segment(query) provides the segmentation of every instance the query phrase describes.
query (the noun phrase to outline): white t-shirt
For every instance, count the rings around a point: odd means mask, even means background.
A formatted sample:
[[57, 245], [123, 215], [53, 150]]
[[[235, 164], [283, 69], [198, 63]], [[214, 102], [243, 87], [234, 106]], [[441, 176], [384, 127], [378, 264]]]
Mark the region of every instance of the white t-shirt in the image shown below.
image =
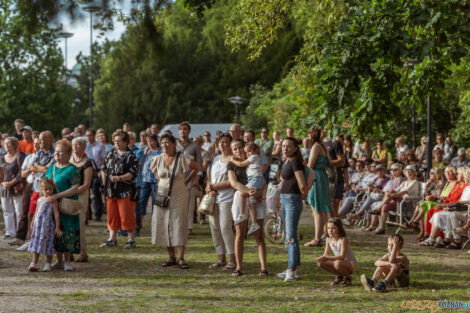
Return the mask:
[[[221, 155], [217, 155], [214, 159], [210, 167], [210, 173], [211, 183], [213, 184], [224, 181], [228, 180], [228, 172], [227, 167], [229, 163], [220, 161]], [[231, 188], [226, 189], [217, 191], [216, 203], [229, 203], [233, 201], [235, 189]]]
[[212, 147], [212, 144], [208, 142], [206, 142], [202, 144], [202, 149], [206, 151], [210, 152]]
[[408, 150], [408, 146], [406, 144], [402, 147], [398, 147], [396, 148], [397, 150], [397, 156], [403, 154]]
[[420, 184], [416, 179], [412, 181], [408, 181], [408, 180], [401, 184], [398, 191], [404, 191], [408, 192], [402, 197], [405, 199], [409, 197], [419, 197], [420, 193]]
[[246, 170], [248, 178], [250, 176], [259, 176], [263, 177], [261, 160], [260, 156], [257, 154], [253, 154], [255, 155], [251, 155], [247, 160], [251, 163], [249, 164]]
[[[33, 154], [28, 154], [25, 158], [21, 168], [21, 170], [26, 170], [31, 166], [33, 165], [35, 157], [36, 157], [36, 153], [31, 153]], [[27, 178], [26, 180], [28, 184], [29, 183], [32, 184], [34, 179], [34, 173], [31, 173]]]
[[462, 193], [460, 198], [459, 201], [460, 202], [466, 201], [470, 201], [470, 186], [467, 186]]

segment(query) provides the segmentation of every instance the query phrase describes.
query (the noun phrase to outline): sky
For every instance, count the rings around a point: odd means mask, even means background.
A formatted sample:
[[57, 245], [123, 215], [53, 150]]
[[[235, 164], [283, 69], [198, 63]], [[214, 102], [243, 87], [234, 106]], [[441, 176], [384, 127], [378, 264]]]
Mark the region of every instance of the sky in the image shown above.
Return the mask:
[[[63, 31], [73, 33], [72, 37], [67, 39], [67, 68], [70, 69], [76, 64], [76, 56], [81, 52], [85, 55], [90, 55], [90, 22], [89, 13], [86, 13], [87, 18], [79, 19], [75, 20], [72, 24], [69, 19], [60, 20], [63, 25]], [[93, 42], [102, 42], [106, 39], [111, 40], [116, 40], [120, 38], [121, 34], [125, 31], [125, 27], [122, 23], [115, 21], [113, 31], [106, 32], [103, 36], [99, 36], [99, 31], [95, 29], [93, 31]], [[61, 39], [59, 44], [65, 59], [65, 39]], [[93, 21], [95, 21], [94, 17]]]

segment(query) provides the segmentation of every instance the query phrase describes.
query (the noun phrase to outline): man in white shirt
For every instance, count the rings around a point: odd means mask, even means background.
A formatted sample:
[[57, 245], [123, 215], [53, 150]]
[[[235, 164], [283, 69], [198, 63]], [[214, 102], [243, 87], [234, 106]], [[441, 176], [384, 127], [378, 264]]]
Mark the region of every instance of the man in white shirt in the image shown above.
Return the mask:
[[[106, 156], [106, 147], [101, 143], [95, 140], [96, 136], [96, 131], [93, 129], [87, 129], [85, 135], [86, 133], [87, 145], [85, 151], [85, 153], [89, 159], [93, 161], [93, 166], [95, 171], [99, 171], [103, 163]], [[101, 188], [102, 184], [98, 175], [97, 177], [92, 179], [91, 185], [91, 189], [94, 196], [92, 202], [94, 210], [95, 216], [95, 220], [99, 221], [103, 213], [103, 202], [101, 192]]]
[[470, 163], [466, 155], [466, 151], [465, 148], [459, 148], [457, 154], [457, 156], [452, 159], [450, 164], [456, 167], [457, 168], [470, 166]]

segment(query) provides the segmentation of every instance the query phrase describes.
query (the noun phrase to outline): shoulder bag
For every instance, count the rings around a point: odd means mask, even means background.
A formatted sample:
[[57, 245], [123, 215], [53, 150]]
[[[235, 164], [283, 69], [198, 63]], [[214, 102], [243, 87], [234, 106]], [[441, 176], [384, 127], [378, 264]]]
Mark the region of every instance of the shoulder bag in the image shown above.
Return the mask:
[[[82, 207], [79, 201], [74, 199], [62, 198], [59, 202], [59, 212], [65, 215], [79, 215]], [[55, 170], [56, 168], [54, 163], [53, 166], [53, 178], [54, 186], [58, 193], [58, 189], [56, 184], [55, 175]]]
[[203, 196], [203, 197], [198, 208], [198, 212], [205, 215], [213, 215], [214, 211], [214, 209], [215, 197], [212, 195], [208, 193]]
[[158, 191], [155, 197], [155, 205], [159, 206], [161, 208], [168, 208], [171, 197], [171, 195], [173, 184], [174, 176], [175, 176], [178, 165], [179, 158], [181, 153], [177, 152], [174, 162], [174, 164], [171, 176], [170, 175], [170, 180], [168, 192], [166, 196], [164, 195], [159, 194]]
[[[17, 196], [23, 194], [24, 188], [25, 190], [26, 181], [23, 179], [22, 181], [18, 182], [12, 187], [13, 195]], [[21, 167], [19, 159], [19, 154], [16, 158], [16, 162], [21, 176]]]

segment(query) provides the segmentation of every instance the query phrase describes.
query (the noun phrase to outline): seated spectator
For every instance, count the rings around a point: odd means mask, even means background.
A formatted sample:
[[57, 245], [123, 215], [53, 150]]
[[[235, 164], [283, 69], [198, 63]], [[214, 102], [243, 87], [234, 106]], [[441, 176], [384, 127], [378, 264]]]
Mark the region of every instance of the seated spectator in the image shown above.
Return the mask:
[[[389, 252], [375, 262], [376, 270], [371, 280], [364, 275], [361, 275], [361, 281], [366, 291], [385, 292], [392, 282], [395, 281], [399, 287], [408, 287], [410, 282], [409, 269], [409, 260], [401, 251], [404, 244], [403, 238], [400, 235], [396, 234], [390, 236], [388, 239], [388, 250]], [[385, 278], [382, 282], [378, 283], [381, 278]]]
[[[435, 241], [435, 247], [442, 248], [448, 246], [452, 243], [452, 222], [447, 225], [451, 212], [448, 211], [452, 205], [447, 203], [441, 206], [442, 210], [434, 214], [430, 220], [430, 222], [432, 225], [430, 236], [427, 241], [422, 243], [422, 245], [427, 246], [431, 243]], [[470, 187], [467, 185], [470, 181], [470, 177], [466, 176], [467, 170], [459, 172], [459, 174], [464, 176], [465, 189], [464, 189], [455, 205], [461, 205], [466, 212], [467, 207], [470, 202]], [[461, 239], [458, 237], [458, 241], [452, 245], [453, 249], [461, 246]], [[441, 236], [438, 237], [440, 231], [446, 231], [445, 235], [447, 235], [443, 241]]]
[[353, 148], [354, 150], [352, 139], [349, 135], [344, 138], [343, 149], [344, 155], [345, 155], [347, 160], [353, 158]]
[[457, 168], [470, 166], [470, 163], [466, 155], [466, 153], [465, 148], [460, 148], [459, 150], [458, 148], [457, 156], [452, 159], [450, 163], [452, 165], [456, 167]]
[[456, 154], [457, 150], [457, 149], [451, 137], [447, 136], [445, 140], [444, 155], [444, 161], [448, 164]]
[[[363, 213], [368, 211], [373, 203], [381, 201], [383, 197], [387, 184], [390, 180], [390, 178], [386, 176], [386, 168], [382, 165], [376, 165], [376, 175], [372, 185], [369, 186], [368, 191], [368, 197], [363, 203], [359, 211], [352, 215], [352, 219], [356, 219], [360, 217]], [[370, 219], [369, 217], [367, 224], [364, 228], [368, 227], [370, 223]]]
[[376, 150], [373, 151], [372, 155], [372, 159], [375, 163], [380, 164], [387, 164], [388, 158], [388, 152], [385, 148], [383, 141], [380, 139], [379, 138], [376, 142]]
[[415, 153], [417, 159], [420, 167], [424, 168], [426, 163], [427, 142], [427, 138], [426, 136], [422, 136], [424, 137], [421, 137], [421, 145], [416, 148]]
[[[391, 192], [386, 193], [382, 202], [382, 206], [377, 210], [372, 213], [380, 214], [379, 221], [379, 225], [374, 234], [384, 234], [385, 232], [386, 220], [390, 211], [395, 211], [399, 202], [406, 199], [415, 198], [419, 196], [420, 191], [420, 187], [419, 183], [416, 179], [416, 170], [414, 166], [410, 165], [405, 168], [404, 174], [407, 180], [401, 184], [397, 191]], [[376, 214], [371, 222], [373, 226], [378, 217]]]
[[438, 148], [434, 150], [433, 149], [433, 154], [432, 167], [435, 168], [443, 168], [443, 170], [446, 166], [446, 165], [443, 158], [444, 154], [444, 151]]
[[351, 180], [352, 186], [348, 197], [345, 198], [341, 207], [339, 211], [339, 217], [343, 218], [348, 213], [353, 209], [355, 198], [356, 200], [356, 195], [362, 192], [366, 192], [371, 184], [372, 184], [376, 177], [375, 173], [372, 169], [372, 163], [367, 161], [365, 166], [366, 170], [364, 173], [362, 170], [362, 166], [363, 162], [359, 161], [357, 167], [356, 166], [357, 171], [356, 175], [353, 176]]
[[405, 164], [408, 165], [412, 165], [418, 167], [419, 165], [419, 163], [417, 159], [413, 150], [410, 149], [405, 152]]
[[439, 199], [443, 199], [442, 192], [445, 186], [444, 171], [439, 168], [433, 168], [430, 172], [430, 177], [425, 185], [424, 198], [425, 200], [420, 202], [417, 206], [411, 219], [409, 223], [407, 221], [399, 227], [405, 229], [415, 229], [419, 226], [420, 230], [420, 234], [416, 237], [419, 242], [425, 235], [424, 228], [424, 219], [428, 209], [438, 204], [435, 201]]
[[438, 227], [443, 226], [441, 222], [437, 220], [440, 217], [432, 218], [436, 213], [440, 212], [449, 207], [449, 204], [453, 204], [458, 203], [464, 190], [466, 186], [467, 186], [464, 181], [464, 168], [459, 168], [457, 171], [457, 181], [452, 189], [448, 195], [443, 201], [443, 202], [432, 208], [427, 212], [426, 222], [425, 229], [426, 233], [430, 234], [429, 238], [420, 243], [420, 245], [425, 246], [434, 246], [436, 243], [436, 239], [438, 236], [441, 238], [439, 242], [437, 242], [437, 246], [442, 246], [442, 238], [444, 235], [442, 231], [445, 227]]
[[348, 161], [349, 165], [348, 170], [348, 176], [350, 179], [350, 183], [351, 185], [351, 180], [352, 176], [356, 173], [356, 166], [357, 162], [355, 158], [349, 158]]
[[370, 144], [370, 140], [369, 138], [365, 138], [367, 139], [361, 144], [359, 149], [356, 151], [356, 155], [355, 156], [357, 160], [365, 161], [370, 159], [372, 154], [371, 151]]

